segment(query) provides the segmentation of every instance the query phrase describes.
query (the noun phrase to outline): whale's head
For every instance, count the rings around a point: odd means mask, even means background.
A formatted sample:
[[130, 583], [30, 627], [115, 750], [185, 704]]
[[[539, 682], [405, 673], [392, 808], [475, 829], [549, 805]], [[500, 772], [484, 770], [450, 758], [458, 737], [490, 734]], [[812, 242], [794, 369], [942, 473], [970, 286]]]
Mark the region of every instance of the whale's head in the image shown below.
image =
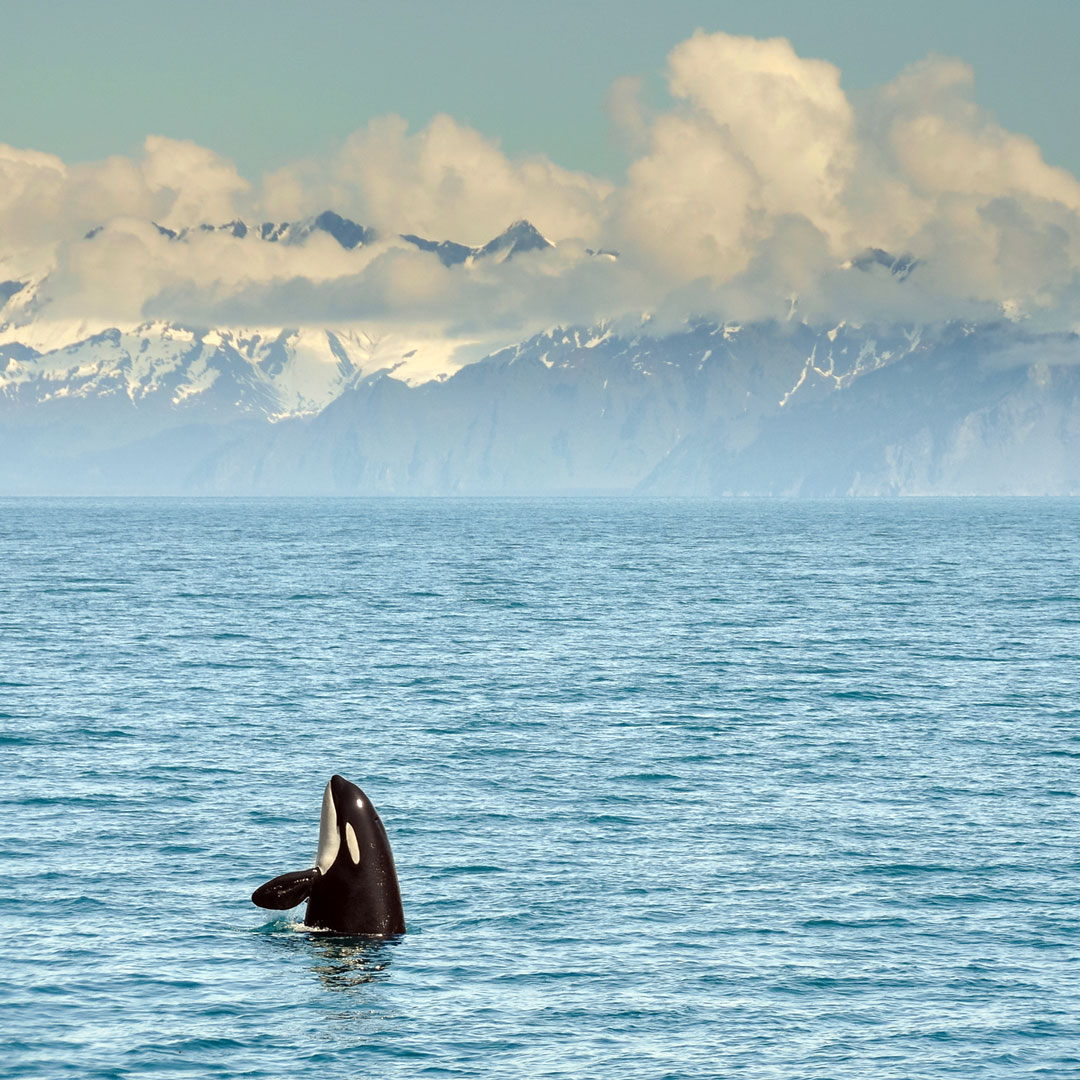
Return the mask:
[[389, 848], [384, 827], [373, 805], [360, 788], [336, 773], [325, 787], [322, 805], [316, 867], [325, 877], [336, 864], [342, 871], [361, 866], [366, 853]]

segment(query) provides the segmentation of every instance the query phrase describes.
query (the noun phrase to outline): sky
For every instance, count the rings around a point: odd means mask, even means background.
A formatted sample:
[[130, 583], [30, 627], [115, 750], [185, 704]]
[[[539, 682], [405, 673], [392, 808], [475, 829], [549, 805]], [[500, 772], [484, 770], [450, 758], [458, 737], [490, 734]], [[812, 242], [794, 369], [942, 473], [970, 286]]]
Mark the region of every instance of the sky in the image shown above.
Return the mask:
[[618, 178], [628, 158], [612, 135], [604, 104], [611, 85], [620, 76], [643, 76], [651, 98], [662, 100], [664, 60], [671, 48], [699, 28], [758, 37], [785, 36], [799, 55], [829, 60], [842, 70], [844, 90], [855, 94], [882, 83], [931, 52], [961, 58], [974, 68], [978, 99], [1007, 128], [1032, 136], [1048, 161], [1080, 174], [1080, 130], [1073, 102], [1080, 100], [1080, 66], [1076, 62], [1080, 7], [1074, 0], [917, 0], [869, 4], [862, 0], [549, 0], [543, 3], [509, 3], [504, 0], [311, 0], [301, 3], [267, 0], [0, 0], [0, 22], [4, 36], [1, 141], [79, 161], [135, 152], [148, 133], [193, 140], [231, 158], [248, 179], [303, 156], [325, 151], [376, 116], [397, 112], [417, 128], [443, 112], [499, 141], [509, 155], [540, 152], [567, 168]]
[[[213, 325], [406, 324], [437, 337], [506, 342], [550, 325], [647, 316], [660, 328], [699, 314], [735, 320], [800, 316], [812, 321], [925, 321], [1004, 318], [1067, 330], [1080, 327], [1080, 145], [1076, 137], [1080, 4], [908, 0], [904, 4], [668, 2], [430, 3], [248, 2], [0, 2], [4, 42], [3, 119], [0, 123], [0, 282], [24, 283], [0, 314], [0, 337], [36, 320], [118, 323], [153, 318]], [[300, 220], [330, 208], [378, 231], [379, 241], [348, 252], [323, 233], [287, 246], [198, 232], [171, 242], [152, 223], [180, 230], [206, 222]], [[479, 246], [517, 218], [527, 218], [556, 244], [546, 252], [449, 268], [400, 239], [403, 232]], [[894, 275], [872, 249], [907, 257], [910, 275]]]

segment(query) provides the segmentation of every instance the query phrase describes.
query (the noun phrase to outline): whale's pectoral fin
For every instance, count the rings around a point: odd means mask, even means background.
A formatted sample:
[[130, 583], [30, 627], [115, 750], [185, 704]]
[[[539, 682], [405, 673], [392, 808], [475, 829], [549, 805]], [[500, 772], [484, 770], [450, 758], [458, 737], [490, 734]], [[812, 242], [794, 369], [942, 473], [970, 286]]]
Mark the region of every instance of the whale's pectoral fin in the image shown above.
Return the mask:
[[277, 910], [284, 910], [296, 906], [309, 896], [313, 883], [320, 873], [317, 867], [307, 870], [283, 874], [260, 886], [251, 896], [252, 902], [260, 907]]

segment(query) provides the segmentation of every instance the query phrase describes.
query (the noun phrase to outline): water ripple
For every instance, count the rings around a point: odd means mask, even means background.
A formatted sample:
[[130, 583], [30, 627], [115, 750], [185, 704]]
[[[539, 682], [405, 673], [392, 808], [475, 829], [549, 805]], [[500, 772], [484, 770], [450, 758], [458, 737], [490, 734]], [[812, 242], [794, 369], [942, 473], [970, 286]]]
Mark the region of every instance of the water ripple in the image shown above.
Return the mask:
[[[0, 500], [0, 763], [4, 775], [0, 905], [9, 946], [0, 962], [5, 1044], [0, 1077], [465, 1077], [878, 1078], [1076, 1077], [1080, 1039], [1080, 869], [1077, 605], [1079, 504], [1050, 500], [941, 500], [925, 502]], [[410, 932], [394, 942], [370, 942], [310, 931], [298, 910], [268, 921], [247, 899], [258, 883], [312, 862], [322, 785], [337, 770], [362, 784], [378, 805], [394, 842]]]

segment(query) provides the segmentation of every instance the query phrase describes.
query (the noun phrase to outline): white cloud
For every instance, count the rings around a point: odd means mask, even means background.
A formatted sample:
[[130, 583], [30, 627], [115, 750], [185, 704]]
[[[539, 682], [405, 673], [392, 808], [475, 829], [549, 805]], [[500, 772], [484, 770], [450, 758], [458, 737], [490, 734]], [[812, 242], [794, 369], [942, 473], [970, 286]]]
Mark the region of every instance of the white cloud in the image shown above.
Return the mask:
[[18, 149], [0, 144], [0, 236], [4, 237], [6, 247], [15, 248], [42, 242], [46, 238], [43, 234], [42, 225], [55, 217], [67, 179], [67, 168], [61, 160], [53, 155]]
[[676, 278], [706, 277], [722, 283], [745, 271], [781, 220], [800, 214], [840, 252], [847, 230], [841, 197], [855, 158], [852, 110], [840, 87], [838, 70], [828, 62], [800, 59], [785, 39], [762, 40], [699, 32], [670, 53], [668, 82], [676, 107], [652, 120], [649, 150], [631, 165], [618, 225], [629, 243], [652, 256]]
[[151, 136], [145, 140], [141, 170], [147, 189], [155, 196], [164, 196], [168, 201], [167, 209], [162, 213], [162, 223], [171, 227], [180, 228], [199, 222], [224, 222], [233, 218], [237, 210], [237, 198], [250, 190], [250, 184], [240, 176], [234, 163], [191, 141]]
[[908, 68], [881, 90], [871, 115], [879, 142], [886, 144], [894, 159], [895, 167], [918, 192], [933, 195], [948, 193], [976, 196], [1027, 196], [1058, 202], [1074, 210], [1080, 210], [1080, 182], [1065, 170], [1046, 164], [1037, 145], [1026, 136], [1007, 131], [971, 100], [975, 75], [969, 65], [954, 59], [931, 57]]
[[142, 158], [111, 157], [103, 161], [69, 166], [56, 156], [0, 145], [0, 234], [11, 247], [67, 241], [118, 216], [137, 216], [172, 224], [228, 220], [237, 210], [236, 198], [251, 187], [237, 172], [233, 163], [194, 143], [153, 136], [146, 138]]
[[[1032, 139], [1006, 130], [975, 103], [972, 71], [960, 61], [930, 57], [854, 104], [846, 97], [835, 65], [798, 56], [788, 42], [698, 32], [669, 54], [667, 108], [645, 108], [639, 79], [630, 75], [613, 85], [607, 105], [613, 123], [635, 155], [622, 185], [560, 167], [541, 155], [511, 159], [494, 140], [444, 115], [414, 133], [400, 117], [382, 117], [351, 136], [332, 154], [291, 164], [249, 185], [230, 161], [194, 143], [150, 136], [140, 156], [72, 166], [51, 155], [0, 146], [0, 278], [39, 264], [30, 253], [47, 250], [56, 268], [49, 282], [52, 314], [131, 320], [150, 314], [203, 321], [338, 322], [376, 318], [494, 335], [645, 310], [748, 318], [785, 314], [796, 296], [802, 316], [824, 319], [935, 319], [1005, 310], [1073, 324], [1080, 282], [1080, 180], [1046, 163]], [[384, 239], [349, 252], [320, 231], [297, 245], [195, 231], [181, 243], [161, 237], [151, 220], [177, 229], [232, 219], [294, 221], [329, 208], [379, 230]], [[483, 260], [452, 268], [400, 241], [399, 232], [480, 245], [518, 218], [528, 218], [559, 247], [497, 265]], [[841, 267], [867, 246], [914, 254], [921, 264], [906, 281]], [[584, 246], [619, 248], [618, 262], [587, 256]], [[92, 241], [80, 239], [87, 228], [106, 226]]]
[[[1046, 312], [1064, 301], [1080, 259], [1080, 182], [1066, 171], [1046, 164], [1033, 140], [1006, 130], [972, 101], [973, 72], [960, 61], [932, 57], [905, 70], [855, 109], [844, 95], [835, 66], [798, 57], [788, 42], [699, 33], [674, 49], [669, 59], [669, 86], [675, 106], [651, 121], [648, 150], [630, 166], [627, 187], [620, 193], [618, 225], [623, 243], [656, 262], [674, 284], [701, 278], [716, 307], [738, 317], [779, 307], [786, 292], [800, 296], [801, 311], [843, 317], [937, 318], [951, 304], [956, 315], [978, 311]], [[848, 272], [837, 276], [834, 265], [870, 246], [920, 257], [919, 272], [905, 282]]]
[[725, 131], [758, 182], [757, 205], [769, 215], [801, 214], [822, 227], [843, 216], [839, 201], [855, 158], [852, 109], [840, 86], [840, 70], [825, 61], [800, 58], [785, 39], [759, 40], [722, 34], [698, 33], [674, 49], [669, 58], [669, 89], [676, 98], [687, 102], [720, 131]]
[[357, 220], [389, 232], [411, 232], [473, 245], [485, 242], [515, 220], [526, 217], [554, 240], [575, 237], [590, 239], [597, 235], [604, 201], [611, 190], [610, 182], [560, 168], [541, 154], [511, 161], [494, 141], [444, 115], [436, 117], [421, 131], [410, 135], [405, 120], [394, 115], [377, 119], [350, 137], [329, 161], [305, 161], [265, 177], [262, 204], [270, 218], [303, 216], [331, 207]]

